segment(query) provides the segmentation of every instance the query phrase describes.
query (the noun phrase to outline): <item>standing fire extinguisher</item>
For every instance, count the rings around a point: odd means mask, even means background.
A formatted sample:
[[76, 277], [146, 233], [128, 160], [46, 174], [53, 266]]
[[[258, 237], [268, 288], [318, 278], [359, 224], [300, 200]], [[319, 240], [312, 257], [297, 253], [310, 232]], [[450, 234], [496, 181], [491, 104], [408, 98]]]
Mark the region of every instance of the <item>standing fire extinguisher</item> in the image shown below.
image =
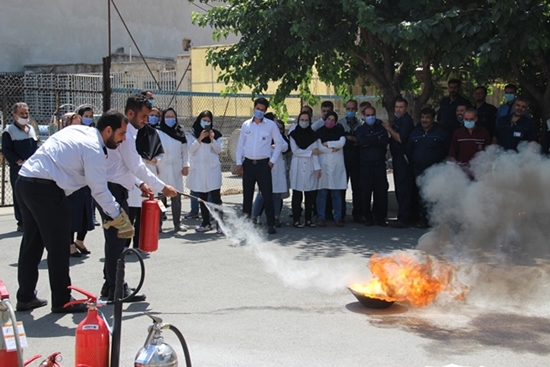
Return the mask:
[[78, 326], [76, 330], [75, 363], [76, 366], [85, 365], [96, 367], [109, 367], [109, 328], [103, 318], [98, 315], [97, 304], [97, 296], [86, 291], [73, 286], [67, 287], [76, 291], [86, 296], [86, 299], [75, 300], [65, 304], [65, 307], [75, 304], [83, 303], [87, 303], [88, 309], [88, 313], [86, 317]]
[[158, 204], [154, 197], [154, 193], [149, 193], [149, 199], [142, 201], [139, 242], [139, 249], [144, 252], [155, 252], [158, 248], [159, 231], [160, 221], [160, 209]]

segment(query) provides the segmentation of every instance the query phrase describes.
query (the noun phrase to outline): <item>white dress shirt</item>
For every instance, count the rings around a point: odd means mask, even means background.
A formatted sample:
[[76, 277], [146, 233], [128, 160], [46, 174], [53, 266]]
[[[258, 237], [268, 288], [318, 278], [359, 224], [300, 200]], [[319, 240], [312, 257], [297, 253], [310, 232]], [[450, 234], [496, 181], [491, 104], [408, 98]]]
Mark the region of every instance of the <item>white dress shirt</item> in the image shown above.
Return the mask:
[[[236, 158], [236, 165], [242, 165], [244, 158], [255, 160], [270, 158], [270, 162], [275, 163], [281, 154], [283, 139], [280, 133], [277, 125], [274, 121], [264, 118], [259, 124], [250, 119], [246, 121], [242, 124], [237, 147]], [[272, 140], [275, 145], [272, 151]]]
[[19, 175], [26, 177], [53, 180], [64, 191], [67, 196], [87, 185], [91, 190], [93, 197], [107, 215], [114, 219], [120, 215], [120, 208], [107, 188], [105, 144], [98, 129], [80, 125], [66, 127], [48, 138], [40, 148], [22, 166]]
[[136, 147], [136, 139], [138, 131], [131, 123], [127, 124], [126, 141], [122, 142], [115, 150], [109, 150], [108, 154], [106, 171], [107, 175], [107, 181], [121, 185], [130, 191], [134, 185], [139, 186], [143, 181], [156, 193], [161, 192], [165, 185], [162, 181], [157, 178], [146, 166], [141, 157], [137, 152]]

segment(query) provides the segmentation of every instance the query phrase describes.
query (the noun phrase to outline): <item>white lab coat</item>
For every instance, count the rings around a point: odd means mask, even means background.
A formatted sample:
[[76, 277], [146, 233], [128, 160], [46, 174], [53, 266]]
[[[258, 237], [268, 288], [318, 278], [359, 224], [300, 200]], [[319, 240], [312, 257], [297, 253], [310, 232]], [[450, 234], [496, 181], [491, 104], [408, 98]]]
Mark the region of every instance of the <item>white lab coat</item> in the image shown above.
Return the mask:
[[205, 193], [221, 188], [222, 180], [221, 165], [219, 155], [222, 149], [221, 139], [219, 138], [208, 144], [199, 142], [193, 135], [188, 133], [187, 138], [189, 150], [189, 173], [186, 179], [186, 186], [192, 191]]
[[[143, 192], [138, 187], [134, 185], [134, 187], [129, 191], [128, 200], [127, 200], [129, 207], [142, 207], [142, 201], [149, 199], [141, 196]], [[157, 175], [156, 170], [156, 164], [151, 164], [145, 163], [145, 159], [143, 159], [146, 166], [153, 174]], [[157, 164], [161, 161], [163, 154], [159, 154], [161, 155], [154, 157], [157, 158]]]
[[321, 169], [320, 163], [318, 155], [313, 155], [312, 152], [316, 147], [318, 150], [322, 143], [318, 140], [313, 143], [306, 149], [300, 149], [292, 137], [290, 137], [291, 148], [293, 153], [290, 170], [290, 188], [294, 190], [303, 191], [312, 191], [317, 190], [318, 184], [318, 180], [316, 171]]
[[[284, 154], [280, 154], [278, 158], [274, 163], [274, 165], [271, 171], [272, 177], [272, 188], [273, 186], [272, 193], [287, 193], [288, 191], [286, 172], [286, 164]], [[282, 138], [282, 147], [281, 151], [286, 151], [288, 148], [288, 143]]]
[[[339, 140], [333, 141], [327, 141], [328, 148], [320, 143], [319, 146], [319, 160], [320, 160], [322, 176], [319, 180], [318, 189], [343, 190], [347, 189], [347, 179], [344, 161], [343, 148], [347, 139], [343, 135]], [[336, 148], [340, 150], [333, 152], [331, 148]]]
[[183, 182], [182, 169], [185, 167], [189, 167], [188, 156], [188, 147], [187, 143], [183, 144], [179, 141], [172, 138], [161, 130], [158, 130], [158, 134], [160, 138], [165, 153], [163, 158], [157, 165], [159, 179], [167, 185], [170, 185], [180, 192], [184, 191]]

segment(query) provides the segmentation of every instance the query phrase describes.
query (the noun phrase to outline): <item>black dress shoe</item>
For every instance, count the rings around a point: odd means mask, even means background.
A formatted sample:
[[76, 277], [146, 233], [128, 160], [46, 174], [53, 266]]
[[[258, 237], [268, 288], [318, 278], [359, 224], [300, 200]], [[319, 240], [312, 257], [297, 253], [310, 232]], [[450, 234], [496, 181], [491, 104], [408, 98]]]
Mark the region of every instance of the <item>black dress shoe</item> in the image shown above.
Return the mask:
[[388, 225], [388, 223], [384, 220], [380, 221], [377, 221], [377, 226], [383, 227], [387, 227]]
[[47, 300], [41, 299], [35, 297], [34, 299], [28, 302], [17, 302], [16, 306], [16, 310], [19, 311], [26, 311], [45, 306], [48, 304]]
[[87, 310], [87, 306], [84, 302], [80, 304], [74, 304], [67, 307], [61, 306], [52, 307], [51, 312], [54, 313], [79, 313], [86, 312]]
[[17, 227], [17, 232], [23, 232], [23, 226], [18, 224]]
[[270, 226], [268, 229], [268, 234], [275, 234], [277, 233], [275, 228], [274, 226]]
[[105, 281], [102, 287], [100, 292], [100, 296], [104, 298], [109, 296], [109, 292], [110, 288], [107, 282]]
[[407, 228], [408, 226], [406, 223], [398, 219], [398, 220], [389, 221], [389, 226], [393, 228]]
[[[126, 303], [137, 302], [141, 302], [146, 300], [146, 295], [142, 293], [138, 293], [131, 297], [132, 298], [124, 299], [126, 298], [132, 294], [135, 290], [135, 288], [129, 288], [127, 284], [124, 284], [124, 288], [122, 297]], [[109, 301], [114, 301], [114, 289], [109, 291], [108, 300]]]
[[364, 225], [367, 226], [372, 226], [374, 225], [374, 221], [372, 220], [366, 220]]

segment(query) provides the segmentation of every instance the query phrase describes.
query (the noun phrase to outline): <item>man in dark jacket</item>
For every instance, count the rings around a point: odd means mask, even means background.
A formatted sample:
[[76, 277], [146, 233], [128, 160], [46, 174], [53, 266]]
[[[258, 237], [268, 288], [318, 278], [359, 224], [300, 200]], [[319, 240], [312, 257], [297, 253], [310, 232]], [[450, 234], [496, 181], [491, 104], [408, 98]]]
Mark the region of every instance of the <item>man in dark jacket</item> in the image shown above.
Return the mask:
[[448, 82], [448, 91], [449, 95], [441, 100], [439, 110], [437, 116], [437, 121], [445, 127], [450, 134], [454, 132], [456, 125], [457, 121], [456, 112], [457, 106], [464, 103], [467, 108], [471, 107], [470, 101], [460, 95], [460, 91], [461, 81], [457, 79], [450, 79]]

